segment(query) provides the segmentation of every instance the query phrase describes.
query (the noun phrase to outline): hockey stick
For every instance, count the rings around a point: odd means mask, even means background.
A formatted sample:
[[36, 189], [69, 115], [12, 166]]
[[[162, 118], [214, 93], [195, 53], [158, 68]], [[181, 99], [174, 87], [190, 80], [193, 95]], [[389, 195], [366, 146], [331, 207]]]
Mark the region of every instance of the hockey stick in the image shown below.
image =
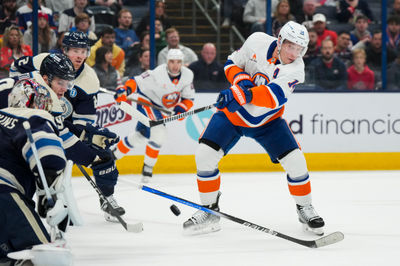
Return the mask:
[[[142, 114], [133, 107], [125, 102], [121, 102], [120, 108], [124, 111], [132, 116], [132, 117], [136, 118], [145, 125], [149, 127], [151, 127], [155, 126], [183, 118], [201, 112], [208, 110], [216, 106], [219, 103], [216, 103], [196, 109], [175, 115], [170, 116], [163, 119], [157, 120], [151, 120]], [[141, 114], [141, 116], [140, 117], [137, 113]]]
[[27, 137], [30, 143], [34, 158], [35, 158], [40, 178], [42, 182], [47, 200], [48, 203], [50, 207], [53, 207], [55, 203], [51, 195], [50, 190], [48, 186], [47, 181], [45, 177], [44, 171], [42, 166], [41, 163], [33, 136], [31, 130], [29, 121], [23, 121], [23, 126], [27, 135]]
[[77, 166], [98, 194], [101, 199], [106, 202], [109, 207], [110, 207], [112, 211], [112, 215], [117, 218], [121, 225], [129, 232], [133, 232], [138, 233], [143, 231], [143, 226], [142, 222], [139, 222], [135, 224], [127, 224], [122, 218], [114, 209], [108, 200], [104, 195], [97, 185], [92, 179], [86, 171], [81, 165], [77, 165]]
[[335, 232], [325, 236], [319, 238], [315, 240], [304, 240], [295, 238], [279, 232], [273, 230], [239, 218], [233, 216], [219, 211], [213, 210], [209, 208], [175, 196], [166, 193], [140, 184], [133, 184], [140, 189], [157, 195], [177, 202], [209, 213], [232, 221], [253, 229], [275, 236], [279, 237], [292, 242], [311, 248], [317, 248], [333, 244], [338, 242], [344, 239], [343, 233], [339, 232]]
[[[142, 105], [148, 106], [163, 112], [168, 114], [171, 115], [172, 113], [173, 112], [169, 110], [152, 104], [145, 102], [140, 100], [132, 94], [130, 95], [128, 95], [127, 99], [135, 102]], [[99, 88], [100, 92], [102, 92], [113, 95], [115, 94], [115, 92], [107, 89], [105, 88]]]

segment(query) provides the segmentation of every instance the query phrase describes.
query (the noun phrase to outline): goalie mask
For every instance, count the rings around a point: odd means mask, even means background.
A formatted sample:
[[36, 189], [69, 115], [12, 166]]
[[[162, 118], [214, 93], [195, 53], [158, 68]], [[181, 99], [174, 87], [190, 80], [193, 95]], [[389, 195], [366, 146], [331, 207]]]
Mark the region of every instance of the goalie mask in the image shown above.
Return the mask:
[[38, 83], [34, 80], [29, 79], [25, 79], [17, 82], [10, 93], [8, 97], [8, 103], [9, 107], [26, 108], [31, 108], [44, 110], [49, 111], [52, 109], [52, 100], [51, 95], [48, 89]]

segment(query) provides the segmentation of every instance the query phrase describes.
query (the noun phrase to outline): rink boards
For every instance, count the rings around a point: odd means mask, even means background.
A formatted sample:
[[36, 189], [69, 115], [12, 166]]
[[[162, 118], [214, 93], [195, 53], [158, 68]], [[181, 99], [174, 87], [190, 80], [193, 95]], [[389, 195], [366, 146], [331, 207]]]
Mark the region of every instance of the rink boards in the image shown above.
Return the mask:
[[[367, 170], [400, 169], [400, 109], [398, 105], [400, 98], [400, 93], [296, 93], [289, 97], [284, 116], [305, 153], [309, 169], [313, 171], [336, 170]], [[198, 138], [215, 110], [209, 110], [189, 117], [182, 121], [174, 121], [167, 124], [168, 132], [167, 143], [162, 147], [158, 161], [154, 169], [155, 173], [195, 173], [194, 153], [196, 149]], [[261, 147], [251, 139], [243, 138], [220, 163], [220, 171], [233, 172], [281, 171], [281, 167], [272, 163]], [[134, 130], [136, 123], [116, 106], [111, 95], [99, 94], [97, 117], [96, 123], [106, 127], [123, 137]], [[145, 146], [141, 146], [133, 150], [125, 157], [117, 162], [118, 168], [121, 174], [137, 173], [141, 171]], [[217, 97], [217, 93], [197, 93], [194, 108], [201, 107], [213, 103]]]

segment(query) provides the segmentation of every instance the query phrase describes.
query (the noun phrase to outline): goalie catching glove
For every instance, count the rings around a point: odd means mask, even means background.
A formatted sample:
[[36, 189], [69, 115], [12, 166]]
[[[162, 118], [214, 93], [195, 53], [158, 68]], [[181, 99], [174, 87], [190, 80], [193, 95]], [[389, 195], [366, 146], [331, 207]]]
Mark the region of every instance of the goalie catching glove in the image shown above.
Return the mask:
[[111, 146], [119, 142], [119, 138], [118, 135], [110, 131], [106, 128], [103, 128], [98, 126], [94, 126], [89, 123], [87, 123], [81, 135], [80, 139], [90, 145], [94, 145], [99, 148], [103, 149], [107, 149]]

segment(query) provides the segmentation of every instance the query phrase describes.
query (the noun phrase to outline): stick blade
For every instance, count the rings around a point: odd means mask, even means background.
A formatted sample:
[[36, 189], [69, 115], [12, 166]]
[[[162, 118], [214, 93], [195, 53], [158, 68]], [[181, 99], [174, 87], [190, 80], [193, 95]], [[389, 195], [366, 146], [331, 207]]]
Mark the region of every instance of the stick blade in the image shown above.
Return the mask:
[[316, 240], [315, 241], [315, 248], [317, 248], [329, 245], [342, 241], [344, 238], [344, 234], [341, 232], [335, 232], [328, 235], [322, 237]]
[[139, 223], [131, 224], [127, 224], [127, 226], [126, 230], [129, 232], [139, 233], [143, 231], [144, 230], [143, 227], [143, 223], [141, 222], [137, 222]]
[[129, 104], [123, 101], [119, 104], [120, 109], [132, 116], [133, 118], [137, 120], [143, 124], [148, 127], [150, 127], [149, 122], [149, 118], [144, 115]]

